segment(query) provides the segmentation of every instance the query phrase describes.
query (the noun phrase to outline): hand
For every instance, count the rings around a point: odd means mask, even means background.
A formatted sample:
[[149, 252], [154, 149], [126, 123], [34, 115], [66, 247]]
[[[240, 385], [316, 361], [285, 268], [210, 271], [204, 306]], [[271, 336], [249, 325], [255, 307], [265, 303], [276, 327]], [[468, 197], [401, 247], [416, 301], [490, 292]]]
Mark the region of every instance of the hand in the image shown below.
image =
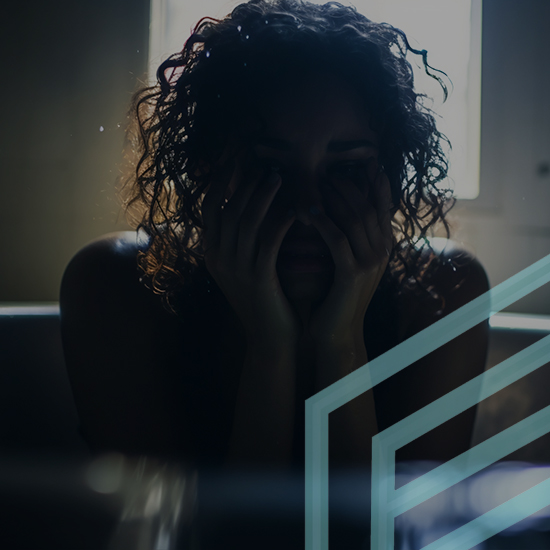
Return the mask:
[[367, 168], [367, 185], [364, 190], [353, 181], [336, 178], [322, 190], [326, 212], [321, 211], [311, 217], [312, 222], [328, 245], [335, 264], [335, 271], [333, 284], [325, 300], [313, 311], [309, 321], [309, 332], [318, 346], [363, 346], [363, 324], [367, 308], [386, 268], [393, 243], [391, 223], [391, 192], [389, 182], [384, 172], [379, 170], [378, 161], [373, 158]]
[[[273, 203], [281, 184], [281, 177], [274, 172], [267, 176], [256, 169], [250, 167], [249, 159], [242, 155], [235, 161], [235, 167], [227, 166], [214, 175], [202, 206], [205, 226], [204, 237], [205, 262], [208, 270], [228, 300], [244, 327], [248, 343], [258, 345], [269, 344], [286, 345], [297, 342], [299, 331], [299, 323], [281, 287], [276, 270], [276, 262], [281, 243], [296, 216], [283, 213]], [[243, 166], [249, 167], [246, 173]]]

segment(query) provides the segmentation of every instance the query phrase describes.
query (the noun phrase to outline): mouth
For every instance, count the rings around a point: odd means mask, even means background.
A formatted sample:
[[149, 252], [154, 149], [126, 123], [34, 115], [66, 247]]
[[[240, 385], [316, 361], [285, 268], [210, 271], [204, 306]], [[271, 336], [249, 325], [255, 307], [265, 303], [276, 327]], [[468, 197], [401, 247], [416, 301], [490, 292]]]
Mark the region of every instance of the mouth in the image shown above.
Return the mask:
[[327, 271], [332, 269], [334, 265], [329, 249], [324, 243], [306, 240], [296, 240], [282, 244], [277, 261], [277, 266], [281, 269], [286, 271], [308, 273]]

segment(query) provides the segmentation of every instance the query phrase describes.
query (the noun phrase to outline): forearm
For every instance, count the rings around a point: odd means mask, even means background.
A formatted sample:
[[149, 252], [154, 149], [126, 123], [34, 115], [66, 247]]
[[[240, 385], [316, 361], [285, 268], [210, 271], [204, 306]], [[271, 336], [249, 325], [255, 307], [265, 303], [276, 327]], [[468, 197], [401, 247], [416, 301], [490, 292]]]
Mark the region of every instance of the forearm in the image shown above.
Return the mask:
[[259, 343], [248, 346], [241, 376], [234, 418], [227, 464], [236, 466], [249, 464], [287, 466], [291, 464], [295, 416], [296, 383], [295, 378], [295, 366], [296, 362], [294, 349], [287, 346], [263, 345]]
[[[368, 465], [371, 460], [371, 439], [377, 432], [377, 426], [373, 392], [369, 391], [357, 397], [330, 414], [330, 450], [331, 460], [339, 464], [352, 465]], [[337, 344], [333, 342], [317, 347], [316, 362], [316, 392], [324, 389], [367, 363], [367, 355], [362, 336]]]

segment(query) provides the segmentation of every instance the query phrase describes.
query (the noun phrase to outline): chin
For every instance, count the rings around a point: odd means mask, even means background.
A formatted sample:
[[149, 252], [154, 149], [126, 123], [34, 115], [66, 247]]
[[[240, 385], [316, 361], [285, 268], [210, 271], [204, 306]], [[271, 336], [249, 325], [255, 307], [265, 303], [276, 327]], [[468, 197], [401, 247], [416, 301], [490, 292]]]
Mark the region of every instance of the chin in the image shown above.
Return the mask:
[[283, 290], [289, 301], [294, 302], [316, 302], [324, 299], [329, 291], [333, 281], [333, 272], [313, 273], [293, 273], [282, 270], [278, 270], [279, 279]]

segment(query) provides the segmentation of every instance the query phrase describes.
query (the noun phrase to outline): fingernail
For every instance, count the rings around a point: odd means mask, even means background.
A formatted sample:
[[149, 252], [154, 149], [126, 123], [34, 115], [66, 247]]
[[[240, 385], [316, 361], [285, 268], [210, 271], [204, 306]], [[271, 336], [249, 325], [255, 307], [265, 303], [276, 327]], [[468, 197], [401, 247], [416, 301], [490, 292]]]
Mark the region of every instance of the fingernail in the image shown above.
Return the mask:
[[320, 210], [317, 206], [313, 205], [315, 206], [311, 206], [309, 210], [312, 215], [316, 215], [320, 214], [321, 211]]

